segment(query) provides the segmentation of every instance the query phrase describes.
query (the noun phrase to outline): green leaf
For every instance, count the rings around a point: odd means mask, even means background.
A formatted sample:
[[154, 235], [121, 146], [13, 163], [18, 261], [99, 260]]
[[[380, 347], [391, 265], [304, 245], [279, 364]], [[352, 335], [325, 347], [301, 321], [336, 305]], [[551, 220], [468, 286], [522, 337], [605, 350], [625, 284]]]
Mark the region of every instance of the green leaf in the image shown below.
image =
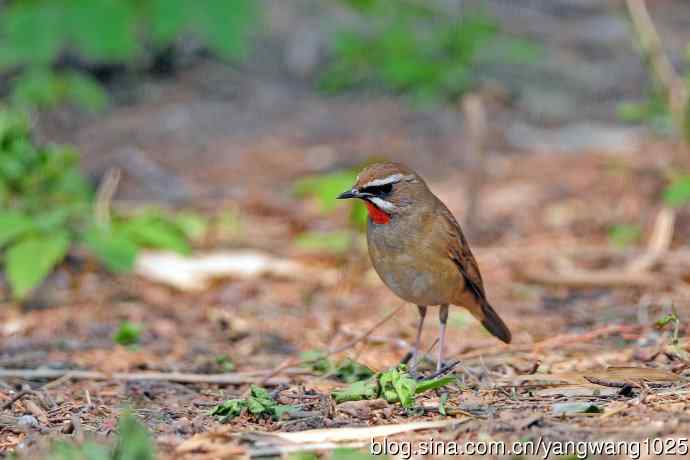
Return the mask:
[[66, 31], [69, 36], [71, 44], [86, 58], [93, 61], [120, 62], [132, 59], [140, 51], [135, 34], [136, 14], [131, 4], [117, 0], [68, 0], [65, 12]]
[[172, 223], [183, 233], [185, 237], [191, 240], [199, 240], [205, 235], [208, 229], [208, 221], [202, 216], [198, 214], [190, 212], [179, 212], [174, 214], [171, 218]]
[[349, 401], [354, 401], [374, 399], [378, 398], [379, 394], [379, 385], [376, 378], [364, 381], [359, 381], [352, 384], [346, 388], [334, 390], [331, 394], [337, 404], [338, 403]]
[[216, 416], [222, 416], [224, 422], [240, 415], [247, 406], [246, 400], [238, 399], [231, 399], [220, 404], [214, 407], [212, 411], [211, 410], [211, 415]]
[[0, 210], [0, 247], [11, 242], [16, 238], [29, 231], [33, 228], [33, 222], [30, 217], [18, 211], [12, 210]]
[[74, 103], [80, 107], [93, 112], [103, 111], [110, 100], [107, 93], [104, 89], [96, 80], [87, 75], [74, 72], [68, 72], [63, 74], [64, 96], [65, 100]]
[[666, 315], [665, 316], [656, 321], [655, 325], [659, 328], [663, 328], [670, 323], [674, 322], [674, 323], [679, 321], [679, 320], [678, 316], [674, 313]]
[[236, 399], [230, 400], [218, 405], [211, 411], [211, 415], [220, 416], [222, 422], [229, 420], [241, 414], [243, 410], [247, 409], [251, 414], [257, 417], [262, 416], [269, 416], [279, 420], [283, 415], [297, 409], [294, 406], [278, 404], [270, 395], [267, 390], [252, 384], [250, 392], [250, 396], [245, 399]]
[[190, 20], [189, 3], [185, 0], [152, 0], [149, 15], [151, 22], [150, 30], [155, 43], [160, 46], [165, 46], [174, 40]]
[[119, 326], [117, 330], [113, 336], [113, 341], [120, 345], [127, 346], [135, 345], [139, 343], [141, 335], [142, 329], [143, 329], [141, 325], [135, 324], [128, 321], [123, 321]]
[[191, 250], [183, 234], [172, 224], [160, 218], [148, 215], [144, 215], [126, 220], [117, 225], [117, 232], [120, 233], [130, 240], [143, 247], [147, 247], [165, 249], [171, 250], [183, 254], [188, 254]]
[[113, 460], [155, 460], [156, 454], [152, 437], [147, 428], [134, 416], [130, 414], [125, 414], [118, 420], [118, 429], [119, 439], [113, 456]]
[[335, 377], [347, 383], [351, 383], [368, 379], [375, 375], [374, 373], [370, 368], [349, 358], [347, 358], [339, 363], [336, 368], [334, 374]]
[[636, 225], [621, 224], [613, 227], [609, 230], [609, 240], [611, 244], [620, 248], [624, 248], [639, 241], [642, 235], [640, 227]]
[[110, 271], [118, 273], [131, 271], [135, 263], [138, 252], [138, 246], [125, 236], [120, 234], [116, 234], [111, 231], [94, 226], [84, 234], [83, 238], [86, 245], [106, 267]]
[[64, 43], [64, 30], [62, 26], [63, 13], [60, 7], [52, 2], [13, 2], [8, 5], [3, 5], [3, 10], [0, 16], [0, 34], [4, 38], [0, 47], [0, 68], [7, 68], [22, 65], [47, 65], [57, 58], [60, 49]]
[[441, 396], [439, 402], [439, 413], [444, 416], [446, 416], [447, 415], [446, 406], [449, 396], [448, 392], [444, 392]]
[[390, 402], [394, 402], [399, 401], [403, 407], [408, 409], [414, 406], [417, 382], [409, 376], [402, 366], [400, 369], [392, 369], [381, 374], [379, 380], [382, 393], [385, 399]]
[[38, 285], [66, 255], [69, 249], [71, 241], [69, 233], [65, 231], [60, 231], [52, 234], [28, 237], [15, 243], [7, 250], [5, 262], [6, 275], [12, 290], [15, 299], [24, 299], [34, 287]]
[[302, 353], [300, 357], [303, 365], [309, 368], [313, 371], [322, 374], [327, 374], [332, 372], [336, 366], [327, 356], [322, 350], [310, 350]]
[[208, 46], [221, 57], [228, 59], [239, 59], [247, 56], [249, 40], [247, 40], [249, 33], [258, 20], [258, 11], [254, 0], [199, 0], [193, 10], [196, 19], [194, 28], [197, 33], [201, 34]]
[[34, 68], [19, 75], [12, 83], [12, 99], [14, 104], [23, 107], [53, 108], [61, 104], [68, 102], [90, 111], [100, 111], [107, 105], [108, 99], [107, 94], [99, 84], [92, 78], [75, 72], [65, 72], [59, 73], [47, 68]]
[[456, 382], [458, 380], [452, 376], [444, 376], [436, 379], [428, 380], [421, 381], [417, 383], [416, 394], [421, 394], [427, 391], [438, 389], [445, 386]]
[[669, 205], [675, 207], [680, 207], [690, 202], [690, 174], [686, 174], [674, 178], [664, 191], [664, 201]]

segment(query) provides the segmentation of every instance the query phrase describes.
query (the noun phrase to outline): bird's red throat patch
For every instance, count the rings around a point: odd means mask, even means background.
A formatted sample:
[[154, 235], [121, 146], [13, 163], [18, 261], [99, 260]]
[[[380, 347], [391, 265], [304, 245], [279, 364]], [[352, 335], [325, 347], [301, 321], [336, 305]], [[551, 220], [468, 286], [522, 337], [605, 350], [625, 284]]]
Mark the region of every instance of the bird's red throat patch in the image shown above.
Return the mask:
[[370, 217], [374, 223], [379, 224], [388, 224], [390, 220], [390, 215], [385, 212], [369, 201], [368, 200], [364, 200]]

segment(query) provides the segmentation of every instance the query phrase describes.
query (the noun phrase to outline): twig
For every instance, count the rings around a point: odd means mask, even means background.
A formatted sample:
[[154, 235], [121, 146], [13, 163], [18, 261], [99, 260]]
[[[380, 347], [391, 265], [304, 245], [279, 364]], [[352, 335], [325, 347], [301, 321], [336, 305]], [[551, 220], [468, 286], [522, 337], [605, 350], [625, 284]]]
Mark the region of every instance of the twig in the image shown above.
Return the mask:
[[0, 411], [4, 411], [5, 409], [9, 408], [16, 402], [25, 396], [33, 392], [30, 390], [20, 390], [16, 395], [6, 402], [1, 406], [0, 407]]
[[659, 36], [646, 6], [645, 0], [626, 0], [626, 4], [635, 32], [638, 37], [642, 51], [648, 59], [653, 74], [665, 93], [670, 111], [679, 133], [683, 134], [686, 118], [685, 108], [688, 102], [688, 92], [684, 81], [679, 77], [664, 50]]
[[121, 178], [121, 170], [118, 168], [111, 168], [106, 173], [98, 188], [94, 208], [95, 219], [99, 226], [105, 227], [109, 226], [111, 220], [110, 211], [112, 200]]
[[485, 179], [486, 173], [486, 164], [485, 141], [487, 130], [487, 120], [486, 111], [480, 96], [473, 94], [469, 94], [462, 99], [462, 108], [465, 120], [465, 136], [468, 154], [472, 164], [472, 172], [468, 178], [467, 189], [468, 204], [465, 214], [464, 225], [466, 229], [476, 228], [479, 206], [479, 190]]
[[651, 237], [648, 243], [646, 252], [630, 262], [626, 269], [627, 273], [636, 272], [643, 272], [651, 269], [669, 249], [673, 238], [676, 214], [674, 209], [667, 207], [663, 207], [657, 215]]
[[[94, 371], [48, 369], [8, 369], [0, 368], [0, 378], [19, 378], [29, 380], [62, 378], [80, 380], [100, 380], [133, 381], [147, 380], [152, 381], [168, 381], [186, 383], [202, 383], [236, 385], [255, 382], [262, 374], [253, 372], [243, 373], [208, 374], [194, 374], [173, 372], [169, 373], [157, 372], [124, 373], [120, 372], [108, 373]], [[277, 385], [289, 382], [284, 378], [267, 378], [263, 384]], [[303, 374], [309, 372], [303, 369], [293, 369], [290, 374]]]

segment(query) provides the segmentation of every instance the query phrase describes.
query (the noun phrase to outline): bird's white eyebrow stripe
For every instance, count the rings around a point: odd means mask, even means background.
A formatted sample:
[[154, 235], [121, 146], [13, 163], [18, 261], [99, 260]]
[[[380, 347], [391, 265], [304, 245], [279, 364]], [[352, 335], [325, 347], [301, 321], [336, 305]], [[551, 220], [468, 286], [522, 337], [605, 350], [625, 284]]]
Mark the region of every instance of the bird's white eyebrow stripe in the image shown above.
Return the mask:
[[380, 186], [399, 182], [404, 179], [409, 180], [415, 176], [409, 175], [405, 176], [399, 173], [388, 176], [384, 178], [378, 179], [373, 180], [363, 185], [362, 188]]
[[377, 207], [384, 211], [388, 211], [388, 212], [392, 211], [396, 209], [396, 206], [389, 202], [380, 198], [376, 197], [367, 198], [374, 203]]

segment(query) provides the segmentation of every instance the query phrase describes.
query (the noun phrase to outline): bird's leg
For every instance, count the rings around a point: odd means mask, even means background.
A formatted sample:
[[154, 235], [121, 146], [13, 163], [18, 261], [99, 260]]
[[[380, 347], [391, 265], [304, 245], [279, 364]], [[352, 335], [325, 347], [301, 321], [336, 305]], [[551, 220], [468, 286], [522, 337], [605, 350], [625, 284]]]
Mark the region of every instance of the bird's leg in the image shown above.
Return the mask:
[[437, 372], [441, 371], [443, 364], [444, 347], [446, 326], [447, 321], [449, 312], [449, 306], [446, 304], [440, 306], [439, 314], [440, 326], [440, 331], [439, 348], [437, 366]]
[[427, 310], [427, 306], [418, 306], [418, 310], [420, 317], [418, 325], [416, 337], [411, 363], [411, 367], [410, 371], [411, 375], [415, 375], [418, 362], [419, 358], [419, 354], [420, 344], [423, 326]]

